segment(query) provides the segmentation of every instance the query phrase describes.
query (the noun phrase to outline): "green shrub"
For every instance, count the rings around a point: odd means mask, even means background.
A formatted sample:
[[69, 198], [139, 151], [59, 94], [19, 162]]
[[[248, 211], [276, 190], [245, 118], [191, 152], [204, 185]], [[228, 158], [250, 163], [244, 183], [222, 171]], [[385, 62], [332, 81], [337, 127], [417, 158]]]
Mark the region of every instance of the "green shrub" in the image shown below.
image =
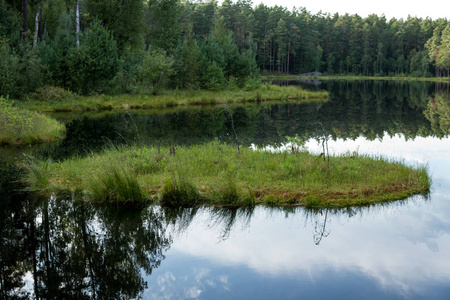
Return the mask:
[[0, 55], [1, 59], [0, 60], [0, 95], [9, 96], [15, 97], [16, 95], [15, 86], [19, 76], [19, 66], [17, 58], [11, 54], [8, 45], [5, 41], [0, 39]]
[[153, 93], [156, 94], [160, 92], [160, 90], [166, 87], [169, 81], [170, 76], [174, 73], [173, 64], [174, 66], [174, 60], [172, 56], [168, 56], [164, 50], [160, 49], [153, 49], [145, 53], [143, 58], [141, 64], [137, 66], [137, 70], [138, 82], [141, 88], [147, 89]]
[[4, 132], [8, 131], [12, 135], [20, 135], [21, 132], [31, 127], [32, 120], [32, 116], [31, 112], [23, 110], [19, 110], [18, 108], [13, 107], [12, 102], [8, 101], [4, 97], [0, 96], [0, 128], [2, 128]]
[[65, 130], [65, 126], [58, 121], [41, 114], [18, 108], [13, 106], [12, 102], [8, 101], [4, 97], [0, 96], [0, 144], [20, 144], [33, 143], [53, 140], [61, 137]]
[[19, 51], [12, 52], [6, 40], [2, 40], [0, 36], [0, 95], [7, 96], [14, 98], [20, 98], [25, 94], [34, 91], [41, 86], [42, 86], [45, 80], [44, 72], [45, 68], [42, 64], [37, 50], [23, 46]]
[[119, 70], [120, 64], [117, 44], [113, 37], [112, 33], [102, 26], [100, 21], [94, 20], [91, 24], [89, 29], [85, 32], [83, 40], [81, 39], [79, 48], [72, 48], [68, 56], [69, 62], [69, 72], [73, 80], [73, 90], [86, 94], [93, 92], [99, 92], [102, 86], [106, 86], [107, 82], [113, 78]]
[[46, 35], [46, 42], [40, 46], [42, 55], [43, 63], [49, 68], [51, 81], [49, 83], [56, 86], [61, 86], [66, 88], [73, 87], [72, 76], [70, 73], [70, 55], [71, 51], [75, 51], [75, 37], [72, 31], [67, 29], [67, 25], [69, 21], [68, 14], [62, 13], [59, 20], [59, 25], [56, 30], [54, 38], [50, 40]]
[[258, 77], [248, 77], [245, 81], [245, 83], [243, 87], [244, 90], [249, 91], [259, 89], [257, 88], [261, 87], [262, 83], [261, 79]]
[[69, 91], [67, 91], [60, 87], [50, 86], [46, 85], [37, 89], [36, 91], [27, 95], [27, 98], [31, 100], [44, 101], [61, 101], [77, 97], [77, 95]]
[[202, 76], [203, 87], [209, 90], [214, 90], [214, 91], [223, 89], [225, 83], [225, 79], [224, 74], [221, 67], [214, 61], [207, 67], [205, 74]]

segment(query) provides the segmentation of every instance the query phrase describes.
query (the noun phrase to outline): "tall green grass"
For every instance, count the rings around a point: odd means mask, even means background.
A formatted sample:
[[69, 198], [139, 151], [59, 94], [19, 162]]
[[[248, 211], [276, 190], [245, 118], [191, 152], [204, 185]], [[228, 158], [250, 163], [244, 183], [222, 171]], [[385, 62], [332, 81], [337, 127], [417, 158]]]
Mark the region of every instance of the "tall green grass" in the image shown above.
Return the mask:
[[27, 156], [22, 165], [25, 172], [23, 177], [21, 179], [22, 183], [26, 186], [28, 191], [31, 191], [44, 195], [50, 191], [50, 168], [51, 160], [40, 160], [35, 158], [31, 156]]
[[160, 200], [160, 204], [164, 206], [175, 207], [189, 207], [198, 205], [204, 203], [206, 199], [203, 196], [195, 186], [186, 178], [182, 178], [178, 176], [174, 176], [167, 178], [162, 189]]
[[[302, 204], [312, 206], [338, 206], [367, 204], [376, 202], [402, 199], [417, 193], [427, 194], [430, 186], [430, 180], [425, 166], [410, 167], [398, 162], [379, 157], [350, 154], [331, 157], [329, 161], [303, 151], [292, 153], [274, 153], [243, 148], [238, 151], [236, 147], [215, 142], [189, 147], [180, 147], [173, 156], [168, 148], [146, 147], [140, 148], [112, 149], [80, 159], [76, 158], [49, 166], [49, 185], [52, 190], [72, 190], [77, 186], [84, 190], [86, 195], [96, 200], [111, 200], [124, 201], [150, 199], [169, 206], [193, 206], [203, 204], [236, 205], [251, 205], [262, 203], [274, 205], [285, 204]], [[133, 186], [133, 192], [110, 194], [118, 186]], [[116, 179], [121, 172], [125, 172], [124, 179]], [[116, 171], [109, 172], [111, 164], [115, 165]], [[134, 194], [139, 184], [142, 192]]]
[[143, 190], [138, 181], [136, 176], [127, 168], [121, 168], [113, 164], [113, 165], [107, 167], [102, 173], [92, 177], [89, 182], [90, 195], [93, 200], [103, 202], [103, 201], [112, 202], [123, 202], [121, 203], [132, 201], [143, 201], [145, 197]]

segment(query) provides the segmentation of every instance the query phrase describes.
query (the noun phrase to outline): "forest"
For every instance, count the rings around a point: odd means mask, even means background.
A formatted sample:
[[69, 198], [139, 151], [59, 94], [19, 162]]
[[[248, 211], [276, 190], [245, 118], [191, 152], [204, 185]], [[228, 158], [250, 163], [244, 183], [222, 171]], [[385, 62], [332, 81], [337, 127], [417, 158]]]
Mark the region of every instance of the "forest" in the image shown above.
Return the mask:
[[255, 5], [249, 0], [225, 0], [220, 4], [216, 1], [164, 0], [0, 0], [0, 95], [12, 98], [20, 98], [43, 89], [56, 93], [61, 89], [81, 94], [128, 94], [149, 93], [156, 94], [165, 89], [219, 90], [224, 89], [251, 89], [261, 83], [261, 75], [301, 74], [315, 71], [330, 75], [440, 77], [449, 76], [450, 64], [450, 22], [446, 19], [433, 20], [414, 17], [387, 20], [385, 16], [371, 15], [365, 18], [355, 15], [344, 15], [324, 13], [312, 14], [305, 8], [269, 7], [263, 4]]

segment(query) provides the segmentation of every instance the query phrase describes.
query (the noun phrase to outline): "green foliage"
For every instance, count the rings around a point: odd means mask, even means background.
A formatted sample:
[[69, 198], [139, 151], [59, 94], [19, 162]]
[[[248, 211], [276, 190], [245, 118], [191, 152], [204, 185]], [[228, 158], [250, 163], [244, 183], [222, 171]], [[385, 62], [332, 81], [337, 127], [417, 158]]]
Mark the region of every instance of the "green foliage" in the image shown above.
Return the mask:
[[7, 41], [0, 39], [0, 58], [1, 56], [0, 65], [0, 94], [5, 96], [10, 95], [13, 97], [20, 95], [16, 89], [16, 84], [20, 76], [19, 69], [20, 71], [19, 64], [17, 57], [11, 53], [8, 45]]
[[39, 88], [34, 92], [29, 94], [27, 94], [26, 99], [41, 101], [60, 102], [65, 100], [77, 98], [77, 95], [60, 87], [50, 86], [46, 85]]
[[[263, 5], [253, 8], [249, 1], [225, 1], [219, 6], [218, 1], [197, 2], [173, 0], [91, 0], [81, 1], [81, 26], [84, 30], [79, 48], [75, 44], [75, 18], [72, 8], [73, 2], [47, 1], [28, 2], [29, 14], [23, 25], [28, 31], [22, 32], [22, 2], [0, 0], [0, 94], [18, 99], [44, 85], [57, 86], [84, 94], [97, 93], [121, 93], [158, 92], [167, 87], [216, 90], [224, 87], [222, 75], [230, 88], [254, 89], [260, 72], [266, 74], [308, 73], [314, 71], [331, 74], [407, 76], [429, 76], [432, 66], [437, 77], [448, 76], [450, 67], [449, 48], [450, 25], [447, 19], [434, 20], [415, 18], [387, 20], [384, 16], [371, 15], [365, 18], [355, 15], [313, 15], [305, 9], [289, 10], [280, 6], [268, 7]], [[37, 34], [36, 45], [30, 46], [30, 34], [35, 29]], [[35, 14], [38, 7], [43, 11], [35, 28]], [[154, 49], [144, 55], [144, 49]], [[160, 70], [165, 68], [167, 72], [163, 76]]]
[[181, 47], [178, 51], [176, 69], [177, 74], [176, 79], [177, 85], [190, 89], [195, 89], [199, 88], [200, 70], [200, 48], [196, 40], [193, 38], [192, 25], [189, 28], [186, 36]]
[[141, 64], [137, 66], [138, 83], [144, 90], [148, 90], [155, 94], [159, 93], [162, 89], [166, 87], [168, 83], [170, 78], [174, 73], [174, 60], [172, 56], [168, 56], [165, 50], [157, 48], [147, 51], [144, 55]]
[[12, 103], [7, 100], [0, 95], [0, 128], [9, 129], [13, 134], [18, 135], [22, 132], [30, 128], [32, 124], [32, 119], [30, 113], [26, 111], [20, 110], [12, 106]]
[[68, 18], [64, 12], [60, 17], [59, 24], [57, 28], [53, 39], [47, 38], [49, 42], [42, 46], [43, 58], [43, 63], [48, 66], [52, 85], [61, 86], [65, 88], [73, 87], [72, 76], [70, 72], [71, 57], [69, 55], [71, 51], [75, 51], [75, 38], [72, 32], [68, 30], [67, 26]]
[[6, 40], [0, 38], [0, 95], [9, 96], [12, 98], [18, 98], [27, 93], [32, 92], [45, 83], [45, 67], [42, 65], [38, 50], [30, 48], [24, 45], [17, 51], [11, 51]]
[[450, 76], [449, 72], [450, 68], [450, 24], [448, 24], [442, 32], [441, 40], [441, 44], [438, 47], [438, 53], [436, 63], [439, 68], [448, 70], [447, 71], [447, 76]]
[[113, 79], [119, 69], [120, 64], [117, 44], [110, 31], [101, 25], [100, 21], [94, 20], [91, 24], [89, 29], [86, 30], [82, 39], [81, 39], [79, 48], [72, 48], [69, 53], [69, 72], [73, 80], [73, 90], [86, 94], [97, 91], [101, 91], [101, 87], [106, 85], [107, 81]]
[[225, 82], [225, 77], [221, 67], [214, 61], [206, 68], [206, 70], [202, 77], [202, 86], [207, 89], [209, 90], [216, 91], [221, 90], [224, 88]]
[[119, 49], [122, 54], [124, 51], [139, 52], [143, 48], [144, 36], [144, 2], [139, 0], [86, 0], [86, 3], [89, 14], [87, 17], [88, 21], [92, 21], [96, 19], [100, 20], [103, 26], [112, 32], [117, 43]]
[[148, 0], [148, 14], [146, 18], [147, 28], [147, 34], [146, 41], [155, 47], [163, 49], [169, 53], [173, 53], [176, 47], [177, 42], [181, 36], [181, 24], [179, 21], [182, 12], [182, 8], [178, 0]]
[[292, 144], [291, 145], [291, 147], [292, 153], [296, 153], [306, 151], [305, 145], [305, 141], [298, 136], [298, 134], [296, 134], [295, 137], [291, 137], [287, 136], [286, 138], [288, 143]]
[[20, 30], [20, 24], [18, 12], [13, 10], [7, 2], [6, 0], [0, 0], [0, 38], [10, 38], [12, 34], [16, 32], [18, 30]]
[[417, 52], [414, 49], [410, 54], [410, 65], [409, 72], [412, 76], [417, 77], [425, 77], [430, 76], [429, 67], [429, 56], [427, 51], [425, 50]]
[[13, 106], [11, 102], [6, 99], [2, 96], [0, 96], [0, 144], [22, 144], [48, 141], [60, 138], [65, 129], [64, 125], [55, 120], [40, 114], [31, 112], [27, 110], [17, 108]]
[[260, 77], [248, 77], [245, 81], [243, 88], [246, 91], [250, 91], [255, 90], [261, 87], [262, 83]]

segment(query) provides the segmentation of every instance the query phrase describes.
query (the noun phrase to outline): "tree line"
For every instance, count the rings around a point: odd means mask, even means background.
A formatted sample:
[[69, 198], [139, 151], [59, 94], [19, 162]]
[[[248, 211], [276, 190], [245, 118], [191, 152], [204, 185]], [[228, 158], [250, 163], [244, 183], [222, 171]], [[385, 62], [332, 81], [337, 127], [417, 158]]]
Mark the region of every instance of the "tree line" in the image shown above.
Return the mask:
[[340, 74], [389, 76], [449, 76], [450, 64], [450, 25], [447, 19], [414, 18], [386, 20], [385, 16], [371, 15], [365, 18], [355, 15], [312, 14], [305, 8], [288, 9], [280, 6], [269, 7], [263, 4], [255, 6], [248, 0], [224, 0], [220, 6], [217, 1], [164, 0], [0, 0], [0, 94], [18, 98], [47, 85], [56, 86], [83, 94], [96, 93], [156, 93], [165, 88], [182, 88], [195, 89], [252, 88], [259, 85], [259, 74], [298, 74], [316, 71], [331, 75]]

